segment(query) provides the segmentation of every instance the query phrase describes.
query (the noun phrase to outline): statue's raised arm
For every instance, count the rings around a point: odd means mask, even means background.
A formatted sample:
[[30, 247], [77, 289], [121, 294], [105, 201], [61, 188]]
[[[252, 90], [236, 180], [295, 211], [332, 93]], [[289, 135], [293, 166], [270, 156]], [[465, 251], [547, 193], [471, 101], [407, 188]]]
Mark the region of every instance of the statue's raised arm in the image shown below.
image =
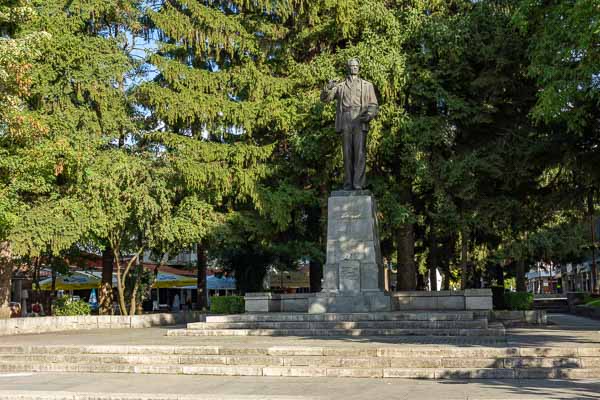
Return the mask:
[[324, 87], [322, 90], [320, 98], [322, 102], [328, 102], [332, 101], [335, 97], [337, 92], [337, 88], [338, 82], [334, 80], [330, 80]]

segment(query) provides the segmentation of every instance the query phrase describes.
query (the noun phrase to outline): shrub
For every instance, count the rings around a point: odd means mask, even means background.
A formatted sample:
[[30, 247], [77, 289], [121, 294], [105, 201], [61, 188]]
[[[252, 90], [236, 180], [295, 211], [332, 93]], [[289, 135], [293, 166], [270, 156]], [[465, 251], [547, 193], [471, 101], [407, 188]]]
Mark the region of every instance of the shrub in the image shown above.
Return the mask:
[[210, 311], [214, 313], [225, 314], [231, 314], [244, 313], [245, 309], [245, 302], [243, 296], [213, 296], [211, 298]]
[[532, 293], [516, 292], [505, 292], [504, 297], [504, 302], [507, 309], [512, 310], [528, 310], [532, 309], [534, 296]]
[[64, 296], [58, 299], [57, 299], [53, 307], [53, 315], [58, 316], [68, 316], [87, 315], [91, 315], [91, 309], [90, 305], [86, 302], [81, 300], [74, 301], [66, 296]]

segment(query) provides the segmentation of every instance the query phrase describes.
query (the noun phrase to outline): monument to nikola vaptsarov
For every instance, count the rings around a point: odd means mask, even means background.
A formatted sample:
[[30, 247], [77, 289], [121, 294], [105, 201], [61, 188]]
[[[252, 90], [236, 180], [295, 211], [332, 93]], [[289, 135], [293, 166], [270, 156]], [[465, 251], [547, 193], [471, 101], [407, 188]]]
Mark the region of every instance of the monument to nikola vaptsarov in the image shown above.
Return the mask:
[[329, 82], [322, 92], [321, 99], [326, 102], [336, 99], [336, 109], [335, 130], [341, 134], [344, 164], [344, 190], [333, 192], [328, 201], [327, 249], [322, 292], [309, 299], [309, 313], [387, 311], [391, 309], [390, 299], [384, 291], [384, 275], [379, 242], [375, 200], [369, 191], [365, 190], [366, 182], [366, 141], [370, 121], [377, 115], [378, 105], [373, 84], [358, 77], [359, 63], [355, 58], [348, 61], [348, 77], [342, 82]]

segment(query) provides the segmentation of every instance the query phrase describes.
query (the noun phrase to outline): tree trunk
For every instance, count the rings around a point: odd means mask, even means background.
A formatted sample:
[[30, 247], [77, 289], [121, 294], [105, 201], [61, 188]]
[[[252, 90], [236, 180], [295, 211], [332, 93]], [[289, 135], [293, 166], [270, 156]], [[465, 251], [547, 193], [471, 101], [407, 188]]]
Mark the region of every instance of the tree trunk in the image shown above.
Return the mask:
[[135, 278], [135, 282], [131, 294], [130, 306], [129, 315], [136, 315], [138, 310], [137, 295], [141, 282], [142, 268], [142, 263], [139, 257], [136, 261]]
[[197, 308], [201, 310], [207, 310], [209, 306], [208, 303], [208, 296], [206, 275], [207, 271], [207, 259], [206, 248], [205, 243], [199, 242], [197, 245]]
[[[396, 291], [411, 291], [416, 289], [417, 283], [417, 275], [416, 266], [414, 258], [414, 228], [412, 222], [407, 222], [399, 227], [396, 233], [397, 251], [397, 262], [398, 260]], [[412, 191], [409, 183], [406, 182], [401, 185], [400, 197], [403, 204], [410, 205], [412, 202]]]
[[461, 289], [463, 290], [469, 288], [468, 279], [468, 232], [466, 228], [463, 228], [461, 232], [461, 270], [462, 274], [461, 279]]
[[517, 292], [525, 292], [527, 291], [526, 287], [525, 274], [525, 260], [521, 259], [517, 260], [516, 269], [516, 288]]
[[[328, 209], [327, 209], [329, 193], [328, 192], [328, 186], [325, 181], [319, 185], [319, 213], [314, 215], [310, 214], [312, 218], [311, 225], [319, 231], [318, 242], [321, 248], [326, 247], [327, 229], [327, 222]], [[323, 263], [319, 261], [311, 259], [309, 266], [310, 292], [314, 293], [322, 291], [323, 267]]]
[[443, 270], [443, 277], [442, 290], [450, 290], [450, 287], [451, 275], [449, 266], [446, 266]]
[[[56, 268], [53, 267], [52, 270], [51, 284], [51, 288], [50, 295], [45, 295], [45, 309], [47, 315], [53, 315], [53, 309], [52, 309], [54, 302], [55, 297], [56, 299], [56, 287], [57, 273]], [[38, 266], [41, 262], [40, 257], [38, 257], [37, 262]], [[37, 284], [39, 285], [39, 281]]]
[[470, 264], [470, 269], [472, 273], [472, 288], [478, 289], [482, 288], [482, 277], [483, 279], [482, 271], [476, 268], [474, 264]]
[[416, 289], [417, 278], [416, 275], [416, 267], [414, 257], [414, 243], [413, 224], [409, 223], [401, 226], [397, 231], [397, 258], [398, 262], [397, 273], [397, 279], [396, 290], [401, 291], [411, 291]]
[[102, 278], [99, 293], [99, 315], [113, 315], [113, 293], [112, 280], [114, 265], [112, 250], [108, 245], [102, 253]]
[[311, 259], [309, 265], [310, 271], [309, 269], [310, 289], [310, 293], [320, 292], [322, 288], [321, 286], [321, 282], [323, 271], [322, 265], [320, 262]]
[[10, 313], [11, 315], [9, 304], [10, 302], [13, 267], [12, 254], [9, 241], [0, 242], [0, 319], [10, 318]]
[[453, 259], [455, 246], [455, 236], [453, 235], [445, 236], [442, 247], [443, 262], [443, 273], [444, 277], [443, 284], [443, 290], [450, 290], [450, 284], [452, 277], [450, 269], [451, 260]]
[[[117, 292], [119, 307], [119, 315], [128, 315], [127, 305], [125, 299], [125, 286], [126, 284], [124, 275], [122, 269], [122, 264], [119, 256], [115, 256], [115, 261], [117, 269], [116, 278], [117, 276]], [[115, 251], [112, 252], [115, 253]]]
[[431, 291], [438, 291], [437, 282], [437, 271], [438, 259], [437, 238], [435, 233], [433, 224], [430, 224], [430, 238], [429, 261], [428, 265], [429, 273], [429, 286]]
[[[33, 290], [33, 301], [36, 303], [43, 303], [42, 296], [41, 297], [40, 277], [41, 261], [41, 257], [35, 257], [33, 260], [33, 267], [34, 265], [33, 274], [33, 280], [32, 284]], [[51, 315], [51, 311], [48, 307], [47, 303], [45, 309], [48, 313], [48, 315]]]
[[[56, 290], [56, 286], [57, 274], [56, 268], [53, 267], [51, 273], [51, 291], [53, 294]], [[39, 282], [38, 283], [39, 285]]]
[[496, 278], [497, 280], [497, 285], [503, 287], [505, 286], [504, 268], [504, 264], [499, 264], [496, 266], [497, 274]]
[[594, 199], [593, 193], [591, 190], [588, 194], [588, 211], [590, 220], [591, 238], [591, 254], [592, 258], [591, 260], [592, 290], [595, 294], [600, 292], [600, 286], [598, 282], [597, 268], [595, 243], [596, 239], [595, 236]]
[[424, 291], [425, 289], [425, 281], [424, 274], [420, 273], [417, 273], [417, 279], [416, 290], [420, 291]]

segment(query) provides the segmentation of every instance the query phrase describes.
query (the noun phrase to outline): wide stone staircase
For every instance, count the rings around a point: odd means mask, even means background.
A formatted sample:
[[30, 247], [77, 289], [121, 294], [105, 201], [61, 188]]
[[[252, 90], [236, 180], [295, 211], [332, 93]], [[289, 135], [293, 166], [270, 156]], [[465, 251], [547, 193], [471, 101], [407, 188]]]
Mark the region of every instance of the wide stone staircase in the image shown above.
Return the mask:
[[238, 345], [198, 346], [181, 345], [177, 346], [153, 345], [72, 346], [48, 345], [28, 346], [0, 345], [0, 372], [53, 372], [208, 375], [235, 376], [340, 377], [450, 379], [464, 379], [487, 378], [495, 379], [558, 378], [600, 378], [600, 347], [538, 347], [462, 346], [397, 345], [353, 343], [344, 343], [333, 346], [270, 346]]
[[207, 316], [204, 322], [187, 323], [187, 329], [172, 329], [167, 332], [167, 336], [415, 336], [505, 336], [505, 330], [502, 324], [488, 324], [487, 312], [465, 311], [439, 312], [416, 311], [412, 312], [337, 313], [325, 314], [289, 313], [262, 313], [214, 316]]

